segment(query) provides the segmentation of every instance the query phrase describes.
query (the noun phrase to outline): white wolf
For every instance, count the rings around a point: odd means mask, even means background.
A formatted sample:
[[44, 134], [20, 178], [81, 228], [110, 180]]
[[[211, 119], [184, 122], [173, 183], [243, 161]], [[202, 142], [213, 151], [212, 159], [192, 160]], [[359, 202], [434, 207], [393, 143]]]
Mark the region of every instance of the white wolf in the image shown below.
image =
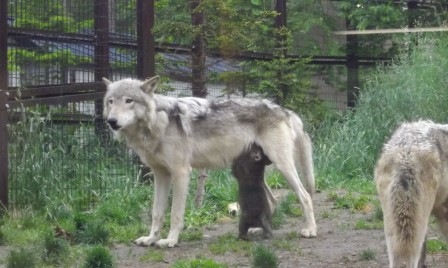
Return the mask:
[[404, 263], [405, 267], [420, 267], [424, 265], [426, 251], [425, 246], [426, 235], [429, 219], [431, 214], [437, 219], [440, 229], [444, 235], [448, 237], [448, 125], [437, 124], [429, 121], [419, 121], [411, 123], [404, 123], [398, 128], [384, 147], [375, 169], [375, 178], [384, 216], [384, 228], [390, 263], [390, 267], [401, 267]]
[[[221, 101], [210, 101], [205, 99], [192, 97], [178, 98], [164, 96], [153, 93], [159, 82], [159, 75], [144, 81], [125, 79], [114, 82], [104, 79], [108, 89], [104, 98], [104, 117], [116, 136], [125, 140], [128, 146], [138, 154], [142, 161], [153, 170], [155, 191], [152, 213], [152, 224], [149, 236], [141, 237], [134, 241], [140, 245], [155, 245], [161, 247], [174, 247], [178, 242], [179, 234], [183, 227], [185, 207], [191, 168], [223, 168], [229, 166], [233, 160], [253, 143], [258, 144], [287, 181], [298, 196], [303, 207], [307, 226], [300, 232], [303, 237], [316, 237], [316, 226], [310, 192], [314, 192], [314, 180], [311, 141], [303, 129], [302, 122], [297, 115], [268, 101], [259, 101], [246, 99]], [[171, 225], [167, 239], [160, 239], [171, 183], [173, 187], [173, 198], [171, 212]], [[303, 186], [297, 173], [295, 165], [296, 160], [308, 190]]]

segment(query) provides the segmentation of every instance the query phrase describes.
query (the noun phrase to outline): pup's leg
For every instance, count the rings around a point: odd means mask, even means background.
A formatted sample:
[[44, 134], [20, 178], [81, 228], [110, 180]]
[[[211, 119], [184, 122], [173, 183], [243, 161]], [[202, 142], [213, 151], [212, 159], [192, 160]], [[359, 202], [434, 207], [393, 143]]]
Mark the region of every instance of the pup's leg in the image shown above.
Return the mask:
[[191, 168], [187, 167], [180, 167], [174, 172], [172, 177], [173, 185], [173, 198], [171, 212], [171, 224], [169, 233], [167, 238], [159, 240], [155, 243], [156, 246], [161, 247], [173, 247], [178, 244], [179, 235], [184, 226], [184, 218], [188, 188], [190, 178], [190, 174]]
[[195, 196], [195, 206], [196, 208], [200, 208], [202, 207], [205, 184], [205, 183], [208, 177], [206, 169], [203, 169], [199, 170], [199, 175], [197, 184], [197, 188]]
[[315, 221], [312, 201], [310, 195], [306, 190], [301, 182], [295, 167], [293, 153], [294, 143], [292, 139], [289, 127], [284, 124], [277, 125], [276, 131], [267, 132], [263, 133], [260, 140], [256, 141], [262, 148], [265, 153], [279, 171], [280, 171], [299, 198], [299, 199], [304, 210], [306, 221], [306, 228], [302, 229], [301, 234], [304, 237], [316, 237], [317, 233], [317, 227]]
[[244, 215], [241, 215], [239, 223], [239, 234], [238, 238], [242, 240], [249, 240], [248, 232], [250, 225], [250, 219]]
[[147, 246], [152, 245], [160, 239], [162, 227], [163, 228], [165, 213], [167, 206], [168, 201], [168, 197], [171, 181], [169, 173], [165, 171], [159, 170], [154, 169], [154, 198], [152, 212], [152, 221], [151, 230], [149, 236], [143, 236], [135, 240], [135, 243], [138, 245]]

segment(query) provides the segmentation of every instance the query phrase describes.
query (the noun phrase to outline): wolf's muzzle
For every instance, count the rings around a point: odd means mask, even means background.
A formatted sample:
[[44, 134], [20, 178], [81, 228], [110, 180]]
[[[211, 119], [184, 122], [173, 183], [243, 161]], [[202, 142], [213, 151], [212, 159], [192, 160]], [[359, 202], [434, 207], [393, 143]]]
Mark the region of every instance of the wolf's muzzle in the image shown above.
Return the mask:
[[117, 130], [121, 128], [120, 124], [119, 126], [117, 120], [118, 119], [113, 118], [109, 119], [108, 118], [107, 122], [110, 127], [114, 130]]

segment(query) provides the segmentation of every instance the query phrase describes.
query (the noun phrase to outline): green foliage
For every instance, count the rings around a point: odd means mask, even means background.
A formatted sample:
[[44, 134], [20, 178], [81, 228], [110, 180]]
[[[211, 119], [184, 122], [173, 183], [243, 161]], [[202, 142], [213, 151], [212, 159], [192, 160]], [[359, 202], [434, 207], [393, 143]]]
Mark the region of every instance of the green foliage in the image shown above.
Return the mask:
[[179, 260], [174, 263], [171, 267], [174, 268], [223, 268], [227, 267], [227, 265], [215, 262], [214, 260], [205, 258], [198, 258], [200, 259], [188, 260]]
[[432, 254], [435, 253], [444, 253], [448, 252], [448, 245], [444, 242], [442, 240], [436, 239], [428, 239], [426, 243], [426, 248], [428, 252]]
[[279, 266], [279, 261], [277, 256], [275, 252], [270, 248], [266, 246], [261, 244], [258, 244], [253, 248], [252, 253], [252, 266], [256, 268], [274, 268]]
[[164, 260], [164, 251], [159, 249], [155, 249], [151, 248], [152, 249], [148, 250], [146, 254], [140, 257], [140, 260], [144, 262], [150, 261], [155, 262], [163, 262]]
[[360, 260], [374, 260], [376, 258], [375, 255], [375, 251], [374, 251], [370, 249], [365, 249], [367, 250], [363, 250], [360, 254]]
[[78, 230], [76, 234], [76, 238], [77, 242], [81, 243], [94, 245], [96, 244], [107, 245], [109, 242], [110, 233], [109, 232], [105, 226], [104, 222], [97, 220], [93, 220], [95, 221], [90, 221], [86, 223], [84, 227]]
[[365, 230], [380, 229], [382, 230], [384, 226], [382, 221], [378, 221], [373, 219], [359, 219], [355, 224], [355, 229], [360, 230]]
[[37, 267], [37, 262], [38, 262], [37, 258], [33, 252], [29, 249], [22, 247], [19, 248], [10, 250], [6, 258], [6, 267], [9, 268], [32, 268]]
[[69, 250], [69, 246], [67, 241], [60, 238], [55, 237], [54, 231], [48, 231], [44, 234], [43, 241], [43, 251], [42, 256], [43, 260], [47, 263], [55, 264], [59, 264], [66, 259], [66, 255], [67, 255]]
[[185, 241], [197, 241], [202, 240], [203, 236], [203, 231], [199, 229], [194, 228], [190, 228], [183, 231], [180, 235], [180, 240]]
[[383, 144], [400, 122], [422, 119], [429, 119], [438, 122], [445, 122], [448, 115], [447, 109], [445, 109], [448, 98], [448, 93], [446, 89], [446, 71], [448, 67], [447, 36], [440, 33], [437, 38], [429, 34], [420, 36], [418, 41], [419, 45], [410, 51], [405, 53], [389, 66], [380, 67], [378, 71], [369, 78], [359, 97], [356, 111], [349, 111], [338, 120], [329, 118], [317, 128], [313, 139], [315, 155], [315, 170], [319, 173], [318, 177], [324, 179], [327, 186], [342, 183], [348, 185], [357, 181], [361, 178], [372, 179], [374, 165]]
[[[134, 183], [127, 175], [137, 172], [137, 168], [134, 164], [130, 165], [132, 160], [123, 149], [123, 145], [93, 134], [96, 128], [92, 125], [57, 125], [52, 123], [52, 119], [58, 119], [57, 113], [61, 111], [40, 112], [41, 107], [36, 107], [22, 120], [16, 123], [8, 125], [8, 131], [11, 142], [9, 148], [9, 169], [11, 190], [10, 203], [17, 206], [32, 205], [33, 209], [40, 209], [56, 200], [76, 206], [85, 207], [97, 201], [98, 195], [109, 192], [111, 188], [129, 189]], [[60, 203], [51, 205], [58, 207]]]
[[114, 263], [113, 258], [108, 248], [98, 245], [93, 247], [87, 251], [83, 266], [81, 267], [86, 268], [110, 268], [114, 267]]
[[238, 252], [242, 253], [249, 252], [251, 245], [251, 243], [247, 241], [239, 240], [233, 235], [233, 234], [229, 233], [228, 234], [222, 235], [218, 237], [217, 241], [210, 244], [208, 248], [213, 254], [223, 254], [229, 251], [234, 252]]

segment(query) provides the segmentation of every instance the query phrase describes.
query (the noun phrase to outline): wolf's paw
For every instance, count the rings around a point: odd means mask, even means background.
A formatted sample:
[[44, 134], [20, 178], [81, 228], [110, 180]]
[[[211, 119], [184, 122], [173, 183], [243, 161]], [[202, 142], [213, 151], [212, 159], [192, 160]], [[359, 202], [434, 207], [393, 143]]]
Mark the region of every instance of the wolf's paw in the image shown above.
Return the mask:
[[303, 228], [301, 232], [301, 236], [307, 238], [312, 238], [317, 236], [316, 228]]
[[173, 239], [161, 239], [156, 242], [155, 241], [155, 246], [159, 248], [172, 248], [178, 244], [178, 241]]
[[142, 236], [134, 241], [135, 244], [142, 246], [150, 246], [155, 244], [155, 243], [158, 239], [156, 237], [146, 236]]

